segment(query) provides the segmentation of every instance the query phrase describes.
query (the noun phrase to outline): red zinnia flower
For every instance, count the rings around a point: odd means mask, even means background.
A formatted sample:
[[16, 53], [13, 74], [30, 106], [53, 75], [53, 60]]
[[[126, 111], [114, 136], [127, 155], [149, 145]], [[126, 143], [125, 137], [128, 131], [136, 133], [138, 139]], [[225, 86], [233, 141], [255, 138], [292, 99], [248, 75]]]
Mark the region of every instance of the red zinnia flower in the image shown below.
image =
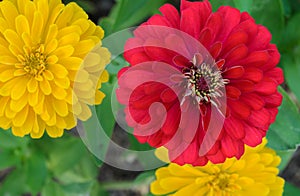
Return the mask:
[[[209, 1], [191, 2], [182, 0], [179, 14], [172, 5], [166, 4], [160, 8], [162, 15], [155, 15], [135, 30], [134, 37], [126, 42], [124, 57], [131, 65], [119, 72], [119, 88], [117, 93], [119, 101], [126, 106], [125, 110], [127, 123], [134, 128], [134, 133], [137, 139], [143, 143], [147, 142], [152, 146], [157, 147], [164, 146], [168, 148], [170, 159], [179, 164], [205, 165], [209, 159], [214, 163], [224, 162], [226, 157], [235, 157], [240, 158], [244, 151], [244, 144], [253, 147], [261, 143], [269, 126], [275, 119], [282, 97], [277, 90], [278, 85], [283, 82], [282, 70], [276, 66], [281, 58], [275, 44], [270, 44], [271, 34], [264, 26], [255, 24], [254, 19], [247, 13], [228, 6], [221, 7], [213, 14]], [[164, 105], [167, 116], [163, 119], [152, 116], [164, 112], [150, 107], [155, 102], [159, 102]], [[191, 42], [177, 34], [175, 30], [186, 33], [196, 40]], [[171, 90], [169, 84], [178, 81], [180, 90]], [[211, 57], [198, 47], [193, 45], [201, 43], [206, 49]], [[126, 75], [128, 71], [132, 70], [140, 64], [140, 70]], [[140, 126], [151, 122], [152, 127], [147, 128]], [[208, 139], [213, 137], [213, 143], [203, 144]], [[145, 78], [150, 80], [138, 85], [132, 85], [145, 80]], [[160, 30], [156, 27], [165, 27], [170, 30]], [[180, 118], [185, 110], [185, 119]], [[214, 131], [208, 134], [208, 129]], [[155, 79], [161, 81], [155, 83]], [[207, 138], [206, 135], [214, 135]], [[195, 128], [195, 133], [191, 130]], [[204, 150], [200, 148], [209, 148]]]

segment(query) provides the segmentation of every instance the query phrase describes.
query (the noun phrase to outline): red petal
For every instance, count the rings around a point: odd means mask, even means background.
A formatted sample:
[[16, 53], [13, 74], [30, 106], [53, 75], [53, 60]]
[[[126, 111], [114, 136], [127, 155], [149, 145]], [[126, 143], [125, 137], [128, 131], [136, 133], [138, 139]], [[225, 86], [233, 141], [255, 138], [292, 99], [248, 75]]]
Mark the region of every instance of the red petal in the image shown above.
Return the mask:
[[180, 19], [179, 13], [178, 13], [177, 9], [173, 6], [169, 4], [166, 4], [159, 8], [160, 11], [167, 20], [168, 20], [172, 27], [177, 28], [179, 27]]
[[283, 83], [284, 79], [282, 69], [277, 67], [274, 68], [266, 72], [265, 73], [264, 75], [271, 78], [275, 79], [279, 85], [280, 84]]
[[230, 158], [236, 155], [237, 150], [237, 146], [235, 141], [228, 135], [224, 135], [224, 136], [221, 140], [222, 151], [226, 157]]
[[232, 67], [231, 67], [227, 69], [223, 72], [223, 78], [229, 79], [233, 79], [240, 78], [242, 75], [243, 77], [244, 72], [244, 68], [241, 66], [234, 66]]
[[246, 124], [245, 127], [246, 136], [245, 137], [243, 140], [244, 143], [249, 146], [254, 147], [258, 145], [262, 142], [262, 138], [266, 135], [264, 133], [257, 128], [252, 126], [250, 126]]
[[218, 42], [214, 43], [211, 47], [209, 51], [211, 55], [214, 59], [218, 59], [217, 58], [219, 55], [222, 49], [222, 44], [221, 42]]
[[254, 93], [247, 93], [246, 95], [246, 93], [242, 95], [240, 99], [242, 101], [246, 104], [253, 108], [254, 110], [258, 110], [262, 109], [265, 105], [265, 101], [261, 98], [262, 97]]
[[273, 109], [268, 109], [268, 110], [270, 114], [270, 123], [271, 123], [275, 122], [277, 114], [278, 114], [278, 109], [276, 108], [271, 108]]
[[272, 36], [271, 34], [266, 27], [259, 25], [258, 26], [258, 31], [255, 38], [249, 44], [249, 49], [253, 51], [256, 50], [263, 50], [267, 48], [270, 43]]
[[250, 80], [254, 82], [258, 82], [262, 80], [263, 76], [263, 74], [262, 70], [254, 67], [245, 67], [245, 73], [243, 77], [245, 79], [246, 79]]
[[251, 110], [249, 106], [244, 103], [240, 101], [235, 101], [228, 99], [228, 107], [232, 110], [231, 113], [231, 114], [235, 113], [234, 114], [243, 119], [247, 119], [249, 116], [251, 112]]
[[223, 23], [222, 17], [218, 13], [215, 13], [211, 14], [207, 21], [206, 25], [205, 26], [210, 29], [211, 29], [211, 32], [214, 38], [215, 38], [217, 34], [218, 35], [219, 32], [222, 27]]
[[225, 120], [224, 126], [226, 133], [230, 135], [232, 138], [237, 139], [241, 139], [245, 137], [244, 124], [244, 123], [234, 117], [231, 116]]
[[167, 117], [163, 126], [161, 129], [164, 133], [164, 134], [168, 135], [172, 135], [177, 131], [180, 119], [181, 114], [180, 113], [180, 109], [178, 105], [179, 104], [175, 104], [168, 110]]
[[277, 107], [281, 105], [282, 101], [282, 95], [279, 93], [277, 92], [268, 96], [264, 96], [263, 98], [266, 103], [266, 107]]
[[276, 92], [277, 91], [277, 87], [278, 85], [276, 81], [270, 78], [266, 77], [264, 77], [261, 82], [255, 85], [255, 91], [260, 93], [264, 95], [268, 95]]
[[220, 31], [218, 35], [218, 38], [215, 39], [218, 40], [222, 41], [227, 38], [230, 33], [234, 27], [238, 25], [240, 21], [240, 11], [237, 9], [227, 6], [221, 6], [217, 11], [218, 14], [220, 14], [223, 20], [223, 27]]
[[243, 44], [247, 44], [248, 38], [248, 34], [247, 36], [246, 32], [242, 31], [237, 31], [235, 32], [230, 34], [229, 36], [224, 43], [224, 51], [228, 51], [239, 45]]
[[225, 161], [226, 157], [220, 149], [216, 154], [212, 155], [208, 155], [206, 156], [211, 162], [215, 164], [222, 163]]
[[265, 65], [268, 61], [270, 57], [267, 51], [255, 51], [248, 55], [249, 56], [242, 61], [243, 65], [248, 66], [252, 66], [261, 67]]
[[268, 129], [270, 119], [270, 115], [267, 109], [263, 108], [260, 110], [256, 110], [258, 111], [252, 110], [251, 114], [248, 119], [248, 122], [253, 126], [264, 129]]
[[241, 91], [239, 89], [229, 85], [226, 85], [226, 96], [232, 99], [238, 99], [241, 94]]
[[228, 64], [228, 66], [231, 62], [232, 63], [241, 59], [244, 59], [248, 54], [248, 47], [246, 45], [242, 44], [237, 46], [227, 53], [228, 54], [224, 57], [226, 61]]
[[242, 92], [246, 93], [247, 92], [252, 92], [254, 89], [254, 83], [248, 80], [233, 80], [235, 81], [231, 81], [230, 84], [231, 85], [237, 88]]
[[202, 45], [206, 48], [208, 48], [212, 41], [213, 37], [213, 36], [210, 29], [208, 28], [206, 28], [202, 30], [200, 34], [199, 40], [201, 44], [204, 44]]

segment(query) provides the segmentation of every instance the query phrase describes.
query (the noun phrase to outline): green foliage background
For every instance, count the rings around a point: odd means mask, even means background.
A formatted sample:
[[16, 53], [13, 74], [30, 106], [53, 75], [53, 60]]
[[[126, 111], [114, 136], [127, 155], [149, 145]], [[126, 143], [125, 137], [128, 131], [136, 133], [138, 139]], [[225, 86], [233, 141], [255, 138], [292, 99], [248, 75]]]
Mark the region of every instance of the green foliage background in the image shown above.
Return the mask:
[[[52, 139], [46, 136], [39, 140], [34, 140], [28, 137], [18, 138], [11, 135], [10, 131], [0, 130], [0, 195], [18, 196], [24, 194], [51, 196], [108, 195], [107, 189], [126, 189], [130, 188], [138, 190], [149, 185], [154, 178], [154, 171], [143, 172], [135, 181], [98, 183], [99, 169], [102, 165], [101, 161], [96, 159], [85, 147], [80, 138], [71, 133], [66, 132], [62, 138]], [[214, 10], [223, 5], [229, 5], [250, 13], [255, 19], [257, 23], [267, 26], [273, 36], [273, 43], [277, 44], [282, 56], [280, 64], [284, 71], [286, 84], [280, 90], [284, 97], [282, 106], [280, 107], [276, 122], [271, 126], [267, 136], [271, 148], [275, 149], [282, 158], [280, 169], [284, 169], [300, 140], [300, 118], [299, 114], [300, 88], [299, 82], [300, 70], [300, 1], [292, 0], [211, 0]], [[122, 29], [140, 24], [153, 14], [158, 13], [158, 8], [166, 2], [177, 4], [170, 0], [117, 0], [108, 17], [99, 19], [99, 23], [105, 30], [107, 36]], [[116, 81], [116, 71], [127, 64], [121, 56], [111, 62], [109, 71], [111, 75], [109, 82], [103, 85], [102, 89], [107, 96], [102, 105], [97, 106], [97, 116], [105, 115], [99, 119], [104, 126], [108, 136], [112, 135], [115, 123], [110, 107], [110, 97], [112, 89]], [[92, 1], [78, 0], [76, 2], [80, 5], [89, 13], [95, 12]], [[287, 182], [284, 195], [300, 195], [300, 190]], [[149, 147], [144, 147], [130, 136], [131, 148], [141, 150]], [[102, 150], [107, 150], [107, 143]]]

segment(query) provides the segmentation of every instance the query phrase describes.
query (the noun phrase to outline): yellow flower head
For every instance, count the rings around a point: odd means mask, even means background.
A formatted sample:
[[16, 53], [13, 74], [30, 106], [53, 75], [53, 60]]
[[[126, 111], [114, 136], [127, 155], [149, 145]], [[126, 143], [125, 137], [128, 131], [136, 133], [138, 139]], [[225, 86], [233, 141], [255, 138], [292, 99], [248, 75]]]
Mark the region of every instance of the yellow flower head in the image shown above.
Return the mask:
[[179, 166], [179, 165], [171, 163], [166, 167], [161, 168], [156, 171], [157, 180], [151, 184], [151, 193], [158, 195], [191, 196], [200, 196], [204, 195], [217, 196], [228, 196], [232, 195], [249, 196], [257, 195], [261, 196], [268, 195], [273, 196], [282, 195], [284, 183], [283, 179], [276, 175], [280, 172], [277, 168], [280, 162], [280, 157], [276, 155], [275, 151], [265, 146], [267, 142], [265, 139], [262, 144], [254, 148], [246, 147], [245, 153], [239, 161], [235, 158], [228, 158], [224, 163], [218, 164], [214, 164], [209, 161], [207, 165], [194, 167], [190, 165]]
[[[38, 138], [42, 136], [45, 130], [52, 137], [58, 137], [62, 135], [64, 129], [70, 129], [76, 126], [77, 119], [84, 120], [88, 119], [91, 114], [88, 104], [99, 104], [105, 95], [96, 89], [101, 86], [101, 82], [105, 82], [109, 79], [107, 72], [103, 71], [110, 58], [110, 54], [107, 49], [102, 47], [100, 42], [104, 34], [103, 30], [88, 19], [87, 15], [76, 3], [70, 3], [66, 6], [59, 0], [5, 0], [0, 3], [0, 127], [5, 129], [12, 128], [13, 135], [22, 136], [29, 134], [34, 138]], [[98, 74], [102, 77], [95, 78]]]

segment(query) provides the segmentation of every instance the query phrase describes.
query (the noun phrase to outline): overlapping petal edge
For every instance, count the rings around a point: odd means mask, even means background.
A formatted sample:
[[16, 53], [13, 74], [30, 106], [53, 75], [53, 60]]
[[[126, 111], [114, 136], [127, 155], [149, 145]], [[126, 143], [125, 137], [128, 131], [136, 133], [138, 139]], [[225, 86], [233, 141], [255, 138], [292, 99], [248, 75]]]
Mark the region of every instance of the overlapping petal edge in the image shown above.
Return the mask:
[[[200, 122], [196, 133], [185, 150], [178, 156], [185, 138], [190, 138], [189, 126], [193, 122], [186, 123], [186, 127], [181, 127], [181, 139], [166, 146], [172, 161], [181, 165], [188, 163], [195, 165], [205, 165], [209, 160], [214, 163], [224, 162], [227, 157], [233, 157], [240, 158], [244, 152], [244, 144], [254, 147], [261, 143], [271, 123], [275, 120], [282, 97], [278, 92], [277, 88], [283, 81], [282, 70], [276, 66], [280, 59], [280, 55], [275, 45], [270, 43], [272, 35], [264, 26], [256, 24], [253, 18], [247, 13], [228, 6], [222, 6], [213, 14], [211, 5], [208, 1], [200, 2], [190, 2], [182, 0], [179, 13], [172, 5], [166, 4], [160, 8], [162, 15], [154, 15], [134, 32], [134, 38], [129, 39], [126, 44], [124, 56], [131, 66], [120, 71], [119, 77], [134, 67], [146, 62], [163, 62], [185, 73], [184, 68], [191, 70], [191, 63], [198, 54], [190, 54], [190, 60], [168, 49], [170, 44], [177, 45], [184, 51], [189, 51], [189, 46], [182, 44], [181, 40], [168, 39], [171, 37], [151, 30], [151, 26], [161, 26], [179, 30], [188, 34], [197, 40], [208, 50], [221, 74], [226, 92], [226, 107], [225, 120], [219, 135], [211, 149], [205, 154], [200, 156], [199, 151], [209, 124], [218, 122], [210, 119], [213, 104], [202, 97], [199, 105], [201, 112], [200, 119], [195, 121]], [[125, 110], [127, 123], [134, 128], [135, 137], [142, 143], [146, 142], [155, 147], [165, 146], [177, 132], [180, 121], [180, 104], [172, 93], [168, 91], [168, 86], [158, 85], [150, 82], [142, 85], [136, 89], [130, 89], [126, 84], [119, 81], [118, 99], [126, 106]], [[151, 120], [148, 109], [153, 102], [161, 102], [167, 110], [166, 120], [161, 129], [150, 135], [140, 135], [139, 125], [147, 123]], [[122, 102], [122, 97], [127, 96], [126, 89], [134, 92], [128, 103]], [[149, 43], [160, 43], [166, 47], [148, 46]], [[138, 29], [149, 26], [148, 31]], [[134, 77], [129, 80], [134, 81]]]
[[[108, 81], [108, 73], [103, 69], [110, 59], [110, 54], [106, 48], [101, 47], [101, 40], [104, 34], [103, 30], [88, 19], [87, 14], [75, 3], [70, 3], [66, 6], [59, 0], [5, 0], [0, 3], [0, 100], [0, 127], [4, 129], [12, 128], [12, 133], [17, 136], [29, 135], [34, 138], [40, 138], [46, 131], [50, 137], [61, 137], [64, 129], [70, 129], [76, 126], [77, 119], [84, 120], [88, 119], [92, 113], [87, 105], [100, 104], [105, 95], [97, 89], [101, 87], [101, 83]], [[76, 81], [76, 88], [72, 88]], [[101, 75], [99, 80], [95, 77]], [[88, 53], [92, 50], [97, 52]]]
[[[278, 176], [279, 171], [277, 167], [280, 162], [280, 157], [276, 155], [275, 151], [265, 146], [267, 142], [265, 138], [259, 146], [253, 148], [253, 147], [246, 146], [244, 154], [239, 161], [235, 158], [227, 158], [224, 163], [216, 164], [209, 162], [204, 166], [198, 166], [194, 167], [190, 165], [179, 166], [179, 165], [172, 163], [165, 167], [159, 168], [156, 172], [156, 180], [151, 185], [151, 192], [156, 195], [177, 195], [175, 196], [194, 195], [270, 195], [279, 196], [283, 194], [284, 180]], [[166, 159], [163, 149], [158, 149], [158, 156]]]

